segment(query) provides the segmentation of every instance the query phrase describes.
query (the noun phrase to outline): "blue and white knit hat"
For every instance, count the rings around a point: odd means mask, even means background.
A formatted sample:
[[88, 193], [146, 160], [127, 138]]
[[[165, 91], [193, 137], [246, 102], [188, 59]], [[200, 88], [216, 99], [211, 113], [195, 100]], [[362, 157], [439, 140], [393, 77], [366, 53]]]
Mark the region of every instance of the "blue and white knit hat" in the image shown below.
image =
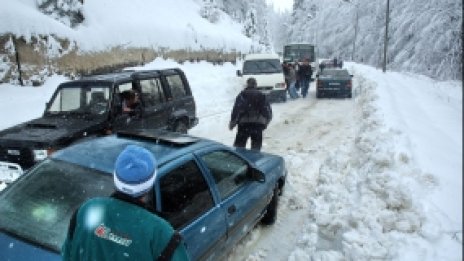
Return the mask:
[[133, 197], [137, 197], [141, 196], [150, 190], [156, 178], [156, 171], [157, 165], [156, 160], [152, 153], [146, 149], [142, 147], [134, 145], [129, 145], [120, 153], [115, 163], [114, 178], [114, 183], [117, 190]]

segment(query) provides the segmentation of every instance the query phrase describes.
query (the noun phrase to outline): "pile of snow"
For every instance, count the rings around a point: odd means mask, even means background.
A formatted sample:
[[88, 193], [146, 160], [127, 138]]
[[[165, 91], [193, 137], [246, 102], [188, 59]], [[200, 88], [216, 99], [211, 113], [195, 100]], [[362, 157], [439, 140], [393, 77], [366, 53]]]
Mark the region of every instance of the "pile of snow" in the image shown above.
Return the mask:
[[[414, 159], [415, 148], [411, 148], [404, 142], [410, 142], [410, 136], [386, 124], [383, 107], [378, 105], [381, 100], [377, 94], [382, 93], [375, 82], [362, 77], [361, 73], [354, 72], [358, 79], [356, 106], [358, 127], [354, 144], [350, 146], [341, 146], [333, 151], [320, 167], [316, 189], [309, 202], [310, 216], [301, 234], [296, 247], [289, 258], [290, 261], [306, 260], [459, 260], [456, 255], [462, 251], [462, 226], [459, 222], [459, 214], [442, 212], [447, 210], [445, 206], [437, 206], [424, 200], [430, 193], [438, 190], [441, 185], [437, 176], [423, 171]], [[462, 177], [455, 177], [458, 185], [448, 187], [453, 190], [461, 188]], [[461, 209], [461, 205], [452, 198], [448, 198], [454, 208]], [[456, 169], [448, 175], [454, 175], [460, 166], [452, 166]]]

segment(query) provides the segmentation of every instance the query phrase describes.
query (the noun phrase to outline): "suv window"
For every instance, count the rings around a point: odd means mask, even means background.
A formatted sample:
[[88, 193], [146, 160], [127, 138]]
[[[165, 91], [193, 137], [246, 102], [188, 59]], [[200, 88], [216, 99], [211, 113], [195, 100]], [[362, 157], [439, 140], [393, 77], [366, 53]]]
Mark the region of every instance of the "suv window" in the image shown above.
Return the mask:
[[229, 152], [225, 151], [216, 151], [202, 156], [202, 160], [205, 162], [211, 173], [214, 178], [216, 184], [222, 199], [224, 199], [231, 195], [241, 187], [246, 181], [246, 176], [248, 169], [248, 165], [245, 161], [233, 154]]
[[124, 83], [119, 85], [118, 88], [120, 93], [121, 93], [128, 90], [132, 90], [133, 88], [132, 89], [133, 83], [131, 82], [127, 82], [129, 83]]
[[175, 229], [180, 228], [207, 211], [213, 207], [213, 199], [207, 183], [197, 165], [194, 161], [190, 161], [171, 171], [160, 179], [161, 212], [162, 216], [168, 220]]
[[85, 86], [78, 85], [74, 86], [69, 86], [65, 88], [61, 88], [57, 93], [57, 94], [51, 102], [50, 106], [46, 112], [52, 113], [67, 112], [88, 112], [94, 114], [104, 114], [107, 110], [108, 101], [110, 94], [110, 88], [101, 85], [91, 86]]
[[186, 91], [184, 87], [184, 85], [180, 76], [178, 75], [169, 75], [171, 76], [166, 76], [166, 79], [171, 89], [171, 92], [173, 99], [179, 98], [185, 96], [186, 96]]
[[164, 102], [164, 95], [160, 79], [158, 78], [152, 78], [154, 79], [141, 80], [140, 82], [142, 94], [142, 99], [147, 106], [152, 106]]

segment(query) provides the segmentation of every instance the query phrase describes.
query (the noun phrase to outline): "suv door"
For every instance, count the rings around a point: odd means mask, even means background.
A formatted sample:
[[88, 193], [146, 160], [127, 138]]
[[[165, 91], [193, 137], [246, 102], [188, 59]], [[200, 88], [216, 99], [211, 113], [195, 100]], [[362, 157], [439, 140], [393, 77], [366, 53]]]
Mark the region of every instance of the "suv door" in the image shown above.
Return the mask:
[[170, 71], [165, 73], [164, 78], [166, 85], [166, 89], [167, 101], [172, 104], [168, 106], [171, 107], [171, 129], [178, 132], [186, 133], [191, 126], [191, 122], [195, 119], [195, 109], [196, 111], [194, 100], [189, 86], [183, 75], [176, 71]]
[[171, 112], [170, 108], [166, 102], [166, 97], [162, 84], [160, 77], [154, 77], [156, 78], [146, 79], [140, 80], [141, 96], [141, 100], [143, 104], [144, 108], [144, 127], [148, 129], [156, 129], [161, 128], [166, 129], [169, 123], [170, 112]]
[[[143, 113], [141, 118], [133, 118], [126, 114], [123, 114], [122, 110], [122, 106], [123, 99], [121, 95], [124, 91], [133, 90], [139, 93], [136, 82], [132, 81], [128, 82], [124, 82], [114, 87], [113, 102], [112, 107], [113, 115], [112, 130], [139, 129], [143, 129], [145, 125]], [[141, 101], [142, 111], [144, 106], [142, 101]]]
[[159, 182], [156, 182], [157, 190], [156, 196], [158, 208], [161, 216], [167, 220], [176, 229], [180, 231], [183, 236], [188, 251], [192, 260], [197, 260], [202, 259], [207, 256], [214, 257], [214, 254], [220, 254], [224, 246], [226, 235], [225, 215], [220, 207], [215, 204], [209, 184], [198, 165], [195, 159], [189, 155], [162, 167], [160, 174]]

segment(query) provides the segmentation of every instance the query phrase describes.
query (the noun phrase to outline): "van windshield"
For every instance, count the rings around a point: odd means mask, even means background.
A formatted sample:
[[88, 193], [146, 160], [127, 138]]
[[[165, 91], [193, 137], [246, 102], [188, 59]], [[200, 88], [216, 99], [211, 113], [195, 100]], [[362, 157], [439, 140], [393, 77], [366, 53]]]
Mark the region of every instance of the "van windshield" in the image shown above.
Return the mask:
[[243, 74], [259, 74], [278, 73], [282, 73], [282, 67], [279, 59], [265, 59], [261, 60], [253, 60], [245, 61], [243, 67]]

